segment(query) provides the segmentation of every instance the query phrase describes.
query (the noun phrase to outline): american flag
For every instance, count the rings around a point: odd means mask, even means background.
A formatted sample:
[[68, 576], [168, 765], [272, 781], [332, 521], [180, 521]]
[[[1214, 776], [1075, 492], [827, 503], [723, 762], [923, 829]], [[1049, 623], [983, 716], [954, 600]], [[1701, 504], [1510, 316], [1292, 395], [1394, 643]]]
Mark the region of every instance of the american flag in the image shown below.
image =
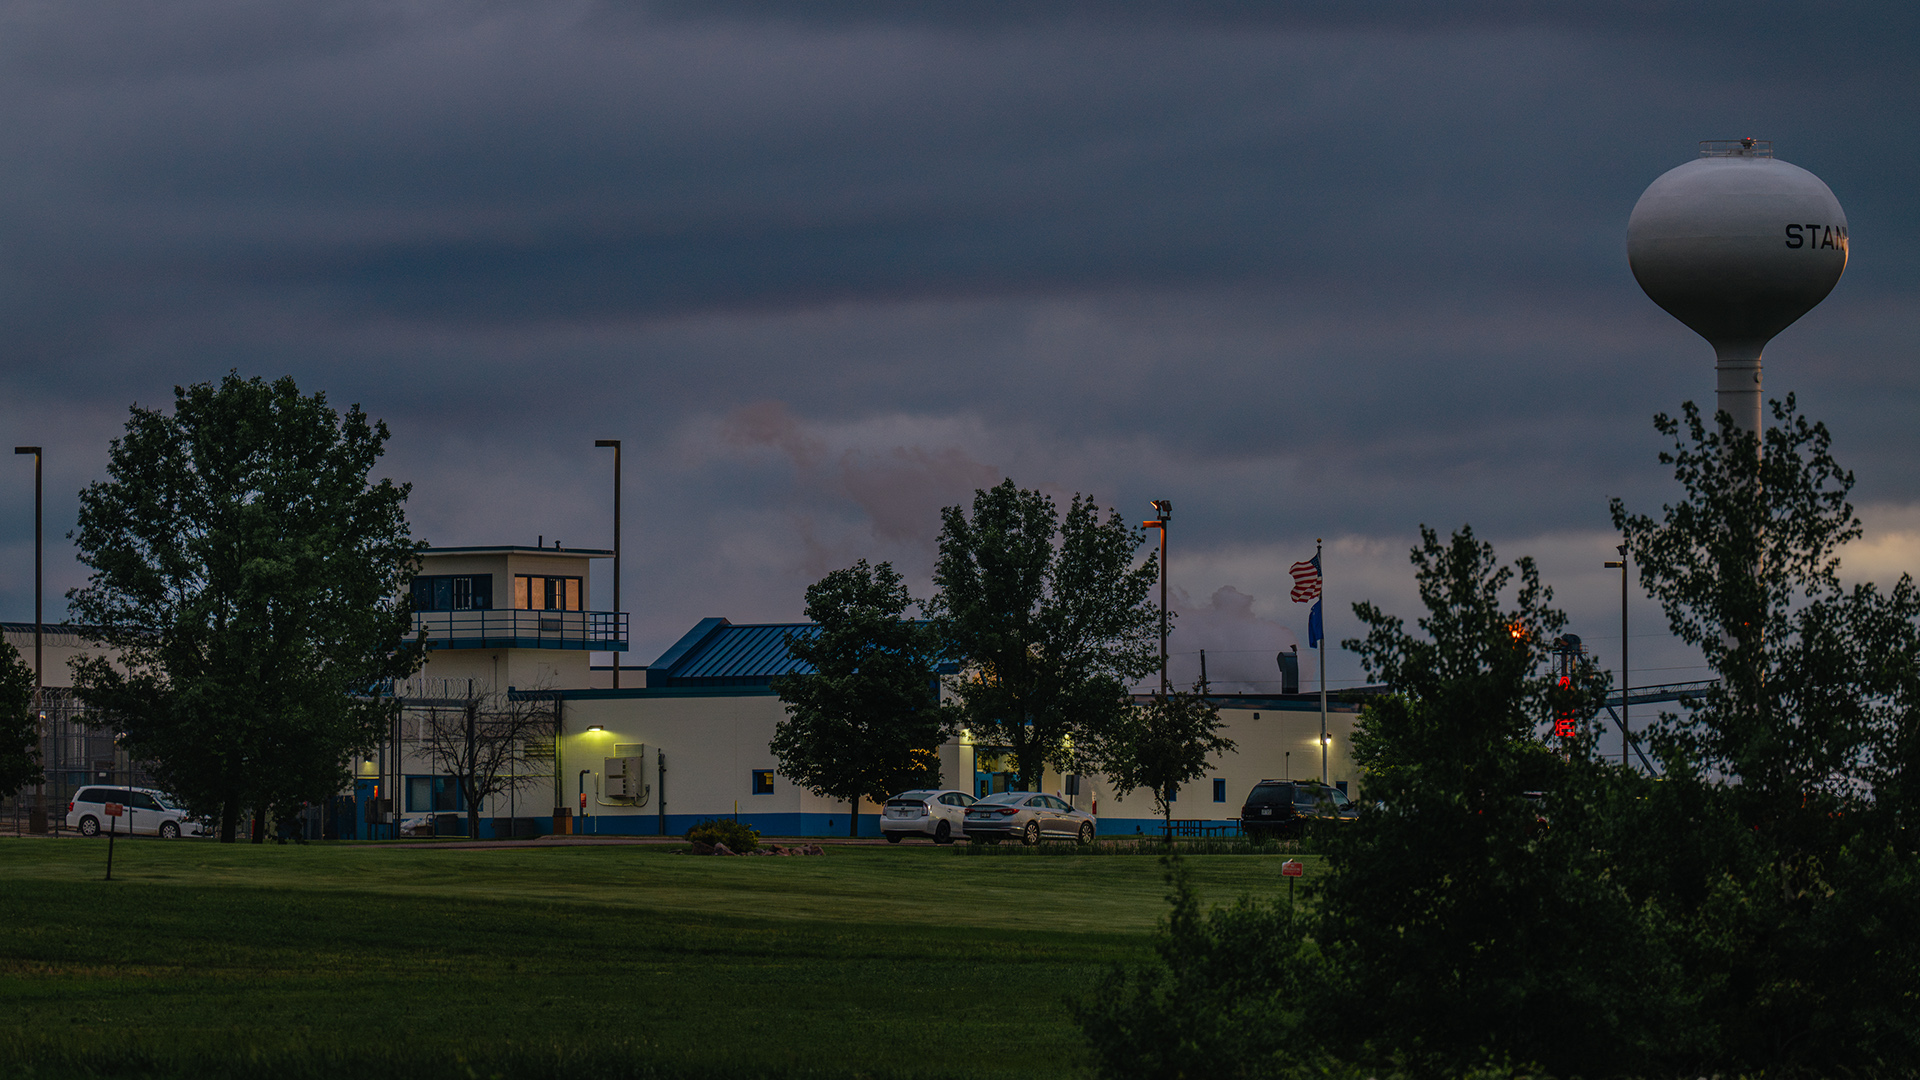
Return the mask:
[[1293, 564], [1291, 571], [1294, 581], [1290, 598], [1297, 603], [1306, 603], [1318, 600], [1321, 595], [1321, 580], [1318, 554], [1311, 559]]

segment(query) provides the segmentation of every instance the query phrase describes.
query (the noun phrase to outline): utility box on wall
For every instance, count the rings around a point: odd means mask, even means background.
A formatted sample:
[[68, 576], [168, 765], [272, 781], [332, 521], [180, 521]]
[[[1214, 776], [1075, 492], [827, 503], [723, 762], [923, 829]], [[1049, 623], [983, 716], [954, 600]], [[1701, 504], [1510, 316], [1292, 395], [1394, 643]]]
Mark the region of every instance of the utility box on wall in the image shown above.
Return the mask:
[[603, 772], [606, 796], [610, 798], [639, 799], [644, 796], [646, 789], [644, 781], [644, 748], [634, 755], [604, 759]]

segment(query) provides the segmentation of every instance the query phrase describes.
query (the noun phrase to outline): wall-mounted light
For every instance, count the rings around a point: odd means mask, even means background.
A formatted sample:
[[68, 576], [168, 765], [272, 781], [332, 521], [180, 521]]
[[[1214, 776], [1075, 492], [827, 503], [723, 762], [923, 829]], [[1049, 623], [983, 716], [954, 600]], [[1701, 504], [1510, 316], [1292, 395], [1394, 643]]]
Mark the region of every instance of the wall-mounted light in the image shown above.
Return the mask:
[[589, 725], [586, 729], [587, 732], [605, 732], [605, 726], [596, 724], [594, 725]]

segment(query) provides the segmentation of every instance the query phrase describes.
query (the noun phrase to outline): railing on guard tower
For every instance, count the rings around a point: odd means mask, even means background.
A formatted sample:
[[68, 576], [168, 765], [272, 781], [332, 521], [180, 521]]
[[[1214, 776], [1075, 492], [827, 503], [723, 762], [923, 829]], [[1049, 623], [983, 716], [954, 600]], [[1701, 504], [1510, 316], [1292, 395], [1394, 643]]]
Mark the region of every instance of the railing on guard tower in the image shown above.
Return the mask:
[[535, 648], [613, 652], [627, 651], [628, 613], [618, 612], [506, 609], [415, 612], [415, 627], [427, 631], [429, 648]]

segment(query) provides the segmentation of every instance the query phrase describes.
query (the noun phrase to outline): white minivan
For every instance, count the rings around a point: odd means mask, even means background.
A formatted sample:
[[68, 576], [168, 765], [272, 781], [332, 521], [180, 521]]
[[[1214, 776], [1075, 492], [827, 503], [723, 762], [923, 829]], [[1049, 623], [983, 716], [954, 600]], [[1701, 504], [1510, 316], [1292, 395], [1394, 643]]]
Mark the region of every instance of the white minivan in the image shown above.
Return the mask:
[[[157, 836], [165, 839], [202, 835], [202, 827], [185, 809], [175, 804], [171, 797], [155, 789], [88, 786], [77, 791], [69, 804], [67, 827], [76, 829], [84, 836], [96, 836], [110, 829], [121, 834]], [[118, 803], [123, 809], [118, 820], [110, 819], [104, 810], [107, 803]]]

